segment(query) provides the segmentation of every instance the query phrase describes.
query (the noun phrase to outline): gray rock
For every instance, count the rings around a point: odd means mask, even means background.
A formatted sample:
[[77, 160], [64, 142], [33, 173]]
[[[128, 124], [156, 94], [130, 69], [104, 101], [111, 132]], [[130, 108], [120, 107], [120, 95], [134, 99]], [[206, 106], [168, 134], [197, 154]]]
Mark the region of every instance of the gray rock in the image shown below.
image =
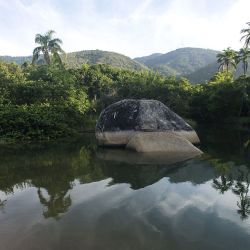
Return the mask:
[[140, 132], [167, 132], [171, 131], [177, 135], [186, 139], [193, 143], [198, 143], [199, 139], [196, 133], [189, 124], [186, 123], [182, 118], [172, 111], [161, 102], [154, 100], [141, 100], [125, 99], [109, 106], [101, 112], [101, 113], [96, 126], [96, 137], [99, 145], [127, 145], [127, 144], [131, 138]]
[[185, 155], [191, 158], [198, 155], [203, 153], [186, 139], [179, 136], [174, 133], [170, 132], [150, 132], [152, 133], [144, 132], [140, 132], [133, 136], [129, 141], [126, 146], [126, 148], [137, 152], [144, 153], [167, 153], [175, 155], [177, 154], [177, 158]]

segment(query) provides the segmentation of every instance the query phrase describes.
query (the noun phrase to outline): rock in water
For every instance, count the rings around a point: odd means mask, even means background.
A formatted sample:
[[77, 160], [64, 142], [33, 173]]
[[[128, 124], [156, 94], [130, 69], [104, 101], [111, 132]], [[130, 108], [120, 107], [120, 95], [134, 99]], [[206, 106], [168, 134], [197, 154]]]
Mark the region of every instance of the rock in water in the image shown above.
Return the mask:
[[99, 145], [121, 145], [127, 145], [130, 139], [136, 134], [143, 132], [170, 132], [193, 143], [198, 143], [199, 139], [196, 133], [189, 124], [188, 124], [179, 116], [162, 103], [160, 101], [152, 100], [141, 100], [125, 99], [109, 106], [101, 112], [101, 113], [96, 126], [96, 137]]
[[175, 154], [177, 153], [179, 154], [179, 158], [184, 155], [188, 154], [189, 157], [194, 157], [192, 156], [200, 155], [202, 152], [197, 148], [189, 141], [186, 139], [179, 136], [178, 136], [170, 131], [171, 132], [150, 132], [152, 133], [142, 132], [137, 134], [132, 137], [129, 141], [126, 147], [126, 148], [131, 149], [137, 152], [149, 153], [155, 152], [160, 153], [167, 152], [171, 154]]

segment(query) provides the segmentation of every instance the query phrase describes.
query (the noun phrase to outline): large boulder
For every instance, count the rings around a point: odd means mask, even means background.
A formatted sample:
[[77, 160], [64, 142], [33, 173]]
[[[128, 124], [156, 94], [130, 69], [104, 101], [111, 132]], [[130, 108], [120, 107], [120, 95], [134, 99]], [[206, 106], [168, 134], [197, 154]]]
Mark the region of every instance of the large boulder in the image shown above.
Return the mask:
[[198, 143], [199, 139], [196, 133], [189, 124], [186, 123], [182, 118], [172, 111], [161, 102], [154, 100], [141, 100], [125, 99], [109, 106], [101, 112], [101, 113], [96, 126], [96, 137], [99, 145], [108, 145], [112, 146], [123, 145], [127, 145], [130, 139], [137, 134], [143, 132], [169, 132], [187, 140], [193, 143]]
[[188, 154], [189, 157], [194, 157], [192, 156], [200, 155], [202, 152], [189, 141], [186, 139], [181, 137], [170, 131], [171, 132], [150, 132], [152, 133], [142, 132], [135, 135], [131, 138], [126, 146], [127, 149], [132, 149], [133, 151], [147, 153], [163, 153], [167, 152], [171, 154], [175, 154], [178, 152], [179, 155], [184, 155]]

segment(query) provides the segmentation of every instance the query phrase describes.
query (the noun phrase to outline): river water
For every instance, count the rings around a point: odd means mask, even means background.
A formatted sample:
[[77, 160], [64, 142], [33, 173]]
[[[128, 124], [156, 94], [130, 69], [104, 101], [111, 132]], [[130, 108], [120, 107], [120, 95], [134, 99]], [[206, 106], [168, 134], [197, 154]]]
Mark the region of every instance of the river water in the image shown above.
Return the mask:
[[250, 177], [250, 131], [221, 127], [202, 127], [197, 129], [201, 140], [200, 148], [204, 151], [203, 156], [177, 163], [176, 159], [149, 158], [119, 149], [105, 149], [97, 148], [93, 134], [86, 134], [77, 139], [39, 144], [0, 146], [0, 249], [7, 250], [23, 249], [28, 250], [72, 249], [135, 250], [181, 249], [186, 250], [220, 250], [250, 250], [250, 193], [249, 189]]

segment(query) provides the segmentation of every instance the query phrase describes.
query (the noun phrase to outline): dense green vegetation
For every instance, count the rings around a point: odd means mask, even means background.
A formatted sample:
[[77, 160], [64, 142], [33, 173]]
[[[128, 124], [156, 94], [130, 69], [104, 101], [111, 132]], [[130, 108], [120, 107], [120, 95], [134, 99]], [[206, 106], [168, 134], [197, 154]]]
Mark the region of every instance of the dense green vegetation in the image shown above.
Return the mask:
[[[154, 71], [144, 70], [138, 71], [125, 69], [121, 67], [112, 67], [102, 63], [92, 65], [84, 64], [76, 68], [69, 68], [62, 61], [59, 53], [63, 52], [60, 39], [51, 37], [54, 32], [50, 31], [44, 35], [36, 34], [36, 42], [41, 45], [34, 50], [32, 64], [25, 62], [21, 66], [13, 63], [0, 62], [0, 140], [19, 139], [23, 140], [46, 139], [68, 136], [94, 127], [94, 118], [107, 106], [116, 101], [127, 98], [142, 99], [140, 98], [155, 99], [161, 101], [181, 116], [193, 119], [199, 122], [211, 122], [215, 123], [240, 121], [238, 120], [244, 117], [244, 122], [249, 123], [250, 105], [250, 79], [247, 75], [249, 51], [247, 43], [238, 53], [228, 48], [217, 55], [220, 71], [213, 76], [207, 83], [193, 85], [185, 78], [166, 77]], [[232, 71], [240, 62], [243, 66], [243, 75], [235, 79]], [[40, 52], [43, 52], [44, 64], [33, 64], [40, 57]], [[155, 60], [159, 55], [153, 55], [150, 60]], [[243, 36], [246, 40], [249, 36]]]
[[[85, 64], [93, 65], [98, 64], [106, 64], [115, 67], [132, 70], [151, 70], [156, 71], [166, 76], [186, 77], [191, 83], [202, 83], [209, 80], [218, 70], [219, 65], [216, 60], [217, 51], [207, 49], [191, 48], [183, 48], [163, 54], [157, 53], [150, 56], [136, 58], [133, 60], [128, 57], [117, 53], [98, 50], [86, 50], [75, 52], [67, 53], [61, 57], [67, 68], [78, 68]], [[28, 57], [20, 57], [0, 56], [0, 60], [7, 62], [15, 62], [21, 66], [24, 62], [32, 62], [32, 56]], [[240, 61], [237, 65], [234, 75], [238, 77], [243, 74], [244, 68], [242, 61]], [[45, 63], [41, 54], [38, 60], [38, 64]], [[247, 68], [247, 73], [250, 74], [249, 68]], [[248, 64], [249, 59], [245, 60]], [[241, 56], [245, 57], [242, 53]]]
[[68, 135], [74, 133], [83, 126], [82, 119], [83, 114], [89, 109], [89, 103], [87, 95], [83, 87], [78, 87], [75, 81], [74, 76], [67, 71], [50, 66], [45, 65], [36, 67], [30, 66], [26, 68], [22, 69], [18, 66], [13, 64], [0, 63], [0, 89], [1, 93], [0, 102], [0, 138], [28, 139], [37, 138], [42, 139]]
[[116, 101], [126, 98], [147, 98], [160, 100], [182, 116], [200, 121], [220, 122], [250, 115], [250, 77], [244, 77], [234, 80], [231, 73], [223, 72], [218, 73], [208, 84], [198, 85], [192, 85], [185, 79], [178, 80], [172, 77], [165, 77], [154, 72], [146, 71], [134, 71], [124, 70], [105, 65], [84, 65], [80, 68], [74, 69], [66, 69], [57, 65], [26, 65], [26, 67], [0, 62], [0, 86], [1, 90], [0, 107], [0, 138], [5, 139], [46, 139], [70, 135], [87, 129], [86, 123], [90, 115], [97, 115], [106, 106]]
[[[76, 68], [81, 67], [82, 64], [88, 64], [92, 65], [97, 64], [104, 64], [125, 69], [134, 70], [146, 70], [148, 69], [156, 71], [166, 76], [177, 76], [179, 77], [184, 76], [192, 82], [199, 83], [210, 79], [217, 70], [218, 69], [218, 65], [216, 61], [216, 56], [218, 52], [213, 50], [196, 48], [182, 48], [165, 54], [157, 53], [148, 56], [136, 58], [133, 60], [126, 56], [117, 53], [98, 50], [86, 50], [75, 52], [67, 53], [61, 58], [68, 68]], [[26, 61], [31, 62], [33, 57], [18, 57], [0, 56], [0, 60], [8, 62], [15, 62], [21, 66]], [[211, 63], [214, 65], [213, 70], [207, 74], [200, 74], [199, 70]], [[40, 64], [44, 62], [43, 57], [40, 55], [38, 62]], [[195, 78], [188, 75], [193, 74], [197, 74]]]

